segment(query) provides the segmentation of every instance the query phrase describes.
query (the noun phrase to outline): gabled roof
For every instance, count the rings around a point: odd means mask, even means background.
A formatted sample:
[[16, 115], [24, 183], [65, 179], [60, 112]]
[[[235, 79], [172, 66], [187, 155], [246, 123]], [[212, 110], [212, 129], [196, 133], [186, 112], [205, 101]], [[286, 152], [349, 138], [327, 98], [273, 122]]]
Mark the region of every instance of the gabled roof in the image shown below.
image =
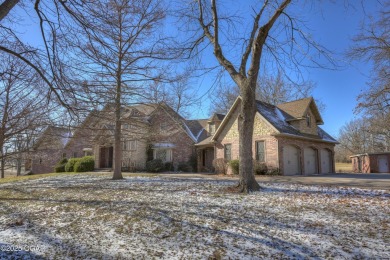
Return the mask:
[[[332, 143], [338, 143], [336, 140], [319, 127], [317, 127], [318, 135], [305, 134], [301, 132], [288, 123], [291, 119], [292, 116], [277, 106], [276, 106], [257, 100], [256, 105], [257, 113], [269, 123], [271, 127], [275, 129], [275, 135], [288, 136], [299, 138], [309, 139], [314, 140]], [[214, 135], [210, 141], [215, 141], [218, 136], [222, 131], [223, 127], [224, 127], [231, 116], [234, 110], [242, 100], [239, 96], [234, 103]], [[305, 115], [308, 108], [311, 104], [314, 104], [312, 98], [302, 100], [298, 100], [297, 102], [288, 102], [296, 104], [286, 106], [289, 107], [297, 106], [297, 104], [301, 104], [303, 106], [307, 106], [305, 110], [301, 109], [297, 109], [294, 111], [299, 111], [294, 115], [301, 115], [299, 114]]]
[[210, 122], [213, 121], [222, 121], [224, 119], [225, 115], [223, 114], [218, 113], [214, 113], [210, 118], [208, 121]]
[[196, 142], [199, 142], [203, 140], [204, 139], [202, 133], [205, 128], [206, 130], [208, 119], [198, 119], [196, 120], [186, 120], [186, 125], [187, 125], [189, 129], [196, 138]]
[[278, 108], [285, 112], [288, 116], [286, 119], [287, 121], [296, 120], [302, 119], [305, 118], [309, 108], [312, 110], [316, 119], [316, 123], [319, 124], [323, 124], [323, 121], [313, 98], [309, 97], [310, 98], [305, 98], [293, 101], [280, 104], [277, 105]]
[[190, 138], [195, 142], [197, 142], [197, 139], [193, 132], [191, 131], [189, 127], [186, 123], [186, 120], [181, 116], [174, 110], [168, 105], [164, 102], [161, 102], [152, 113], [153, 114], [157, 109], [157, 107], [162, 108], [178, 125], [181, 129], [185, 131]]
[[70, 129], [68, 128], [52, 126], [48, 126], [38, 139], [33, 148], [36, 150], [45, 139], [46, 138], [55, 138], [55, 140], [60, 140], [60, 144], [62, 148], [66, 146], [66, 145], [72, 137], [72, 133]]

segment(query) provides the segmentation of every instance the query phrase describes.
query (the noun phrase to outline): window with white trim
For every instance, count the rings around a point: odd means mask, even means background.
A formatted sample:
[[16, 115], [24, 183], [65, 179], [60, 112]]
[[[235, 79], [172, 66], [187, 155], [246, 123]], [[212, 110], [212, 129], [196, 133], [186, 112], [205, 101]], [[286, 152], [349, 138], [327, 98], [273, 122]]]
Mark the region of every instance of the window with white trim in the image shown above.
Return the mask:
[[310, 127], [311, 125], [311, 118], [310, 114], [307, 114], [306, 121], [307, 127]]
[[259, 162], [265, 162], [265, 142], [263, 141], [256, 141], [256, 160]]
[[232, 159], [231, 156], [231, 149], [232, 145], [230, 144], [225, 144], [224, 147], [224, 159], [230, 161]]
[[209, 126], [209, 131], [210, 135], [214, 135], [215, 131], [215, 124], [214, 123], [210, 123]]
[[171, 162], [172, 160], [172, 149], [164, 149], [158, 148], [160, 149], [154, 149], [153, 154], [154, 159], [160, 159], [164, 162]]
[[128, 151], [133, 150], [137, 150], [137, 140], [127, 140], [122, 143], [122, 150]]

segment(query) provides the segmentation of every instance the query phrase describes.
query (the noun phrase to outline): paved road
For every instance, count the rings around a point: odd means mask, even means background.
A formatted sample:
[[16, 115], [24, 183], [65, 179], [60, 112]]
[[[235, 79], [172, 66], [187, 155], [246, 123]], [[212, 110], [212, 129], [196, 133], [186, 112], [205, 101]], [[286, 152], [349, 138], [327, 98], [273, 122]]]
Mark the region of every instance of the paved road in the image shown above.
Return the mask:
[[[260, 182], [265, 182], [288, 183], [319, 185], [332, 186], [341, 186], [362, 188], [371, 189], [375, 189], [386, 190], [390, 191], [390, 174], [328, 174], [304, 176], [256, 176], [256, 179]], [[225, 176], [205, 174], [195, 173], [185, 173], [179, 174], [174, 173], [170, 174], [161, 174], [162, 177], [173, 178], [200, 178], [232, 180], [236, 180], [239, 178], [236, 176]]]

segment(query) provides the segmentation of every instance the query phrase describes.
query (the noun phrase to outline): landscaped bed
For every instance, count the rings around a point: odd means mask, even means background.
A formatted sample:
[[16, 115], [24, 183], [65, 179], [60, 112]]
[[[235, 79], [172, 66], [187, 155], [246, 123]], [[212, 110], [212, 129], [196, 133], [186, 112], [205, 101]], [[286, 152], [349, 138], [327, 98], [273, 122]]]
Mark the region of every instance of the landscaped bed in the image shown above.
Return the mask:
[[33, 258], [104, 258], [108, 259], [133, 258], [229, 258], [302, 258], [309, 257], [332, 258], [390, 258], [390, 194], [384, 191], [289, 184], [259, 183], [264, 188], [259, 192], [246, 195], [228, 193], [226, 188], [235, 184], [230, 181], [195, 179], [172, 179], [157, 177], [129, 177], [121, 181], [112, 181], [109, 174], [88, 173], [55, 175], [37, 179], [0, 183], [0, 249], [0, 258], [29, 256]]

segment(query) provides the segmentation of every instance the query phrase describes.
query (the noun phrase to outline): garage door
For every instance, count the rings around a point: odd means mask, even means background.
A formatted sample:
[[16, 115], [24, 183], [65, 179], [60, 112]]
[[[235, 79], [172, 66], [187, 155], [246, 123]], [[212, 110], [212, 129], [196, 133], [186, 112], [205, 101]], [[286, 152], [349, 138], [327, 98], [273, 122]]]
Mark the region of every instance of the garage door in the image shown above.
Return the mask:
[[304, 156], [305, 170], [305, 174], [316, 174], [318, 173], [317, 156], [317, 151], [311, 148], [305, 148], [304, 151]]
[[296, 147], [292, 146], [285, 146], [283, 149], [284, 175], [295, 175], [300, 174], [299, 152], [299, 151]]
[[385, 173], [389, 172], [389, 165], [388, 161], [387, 156], [383, 155], [379, 156], [378, 157], [378, 163], [379, 169], [378, 169], [380, 173]]
[[329, 150], [323, 149], [321, 151], [321, 173], [331, 173], [331, 168], [332, 170], [331, 163], [331, 152]]

